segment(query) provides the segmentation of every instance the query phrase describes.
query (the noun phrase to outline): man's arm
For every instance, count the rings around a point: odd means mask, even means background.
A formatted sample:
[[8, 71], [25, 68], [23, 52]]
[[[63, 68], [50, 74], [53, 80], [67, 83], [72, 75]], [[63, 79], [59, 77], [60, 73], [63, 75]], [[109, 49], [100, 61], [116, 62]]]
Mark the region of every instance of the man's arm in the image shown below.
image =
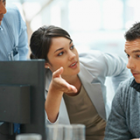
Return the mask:
[[126, 108], [124, 105], [124, 103], [126, 104], [125, 100], [122, 94], [122, 89], [120, 88], [118, 88], [117, 92], [113, 100], [112, 104], [112, 108], [111, 113], [107, 122], [107, 124], [105, 134], [105, 139], [103, 140], [130, 140], [131, 138], [131, 134], [128, 129], [127, 123], [126, 122], [126, 118], [125, 114]]

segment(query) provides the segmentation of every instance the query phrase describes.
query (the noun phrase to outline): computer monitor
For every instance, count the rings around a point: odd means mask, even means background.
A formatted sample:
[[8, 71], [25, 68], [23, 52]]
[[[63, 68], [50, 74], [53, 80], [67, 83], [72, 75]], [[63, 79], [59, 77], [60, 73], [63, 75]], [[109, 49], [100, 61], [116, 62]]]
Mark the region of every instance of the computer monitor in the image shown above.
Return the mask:
[[15, 135], [13, 132], [13, 123], [19, 123], [21, 124], [20, 129], [21, 133], [37, 133], [42, 135], [42, 140], [46, 140], [45, 125], [45, 111], [44, 107], [45, 101], [45, 69], [44, 64], [45, 66], [45, 61], [43, 60], [28, 60], [26, 61], [0, 61], [0, 121], [5, 122], [4, 124], [0, 126], [0, 140], [15, 140], [16, 133]]

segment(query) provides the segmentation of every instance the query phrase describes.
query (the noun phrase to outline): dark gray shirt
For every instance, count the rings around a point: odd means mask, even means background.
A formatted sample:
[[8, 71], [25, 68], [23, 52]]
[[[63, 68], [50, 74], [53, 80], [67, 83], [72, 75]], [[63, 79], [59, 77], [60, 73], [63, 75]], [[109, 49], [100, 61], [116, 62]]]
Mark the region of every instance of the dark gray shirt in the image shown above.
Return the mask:
[[126, 82], [121, 83], [113, 100], [112, 105], [111, 113], [108, 120], [105, 133], [105, 137], [104, 140], [129, 140], [135, 138], [140, 138], [140, 89], [140, 84], [137, 84], [134, 80], [134, 78], [129, 78], [131, 79], [124, 81]]

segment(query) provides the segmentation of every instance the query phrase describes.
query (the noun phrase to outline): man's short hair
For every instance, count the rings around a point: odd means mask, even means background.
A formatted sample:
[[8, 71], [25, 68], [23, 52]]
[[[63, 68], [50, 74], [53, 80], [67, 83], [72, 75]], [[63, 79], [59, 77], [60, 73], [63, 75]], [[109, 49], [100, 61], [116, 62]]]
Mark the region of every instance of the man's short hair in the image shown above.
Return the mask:
[[134, 41], [136, 39], [140, 39], [140, 22], [139, 22], [137, 23], [136, 23], [126, 32], [124, 36], [127, 41]]

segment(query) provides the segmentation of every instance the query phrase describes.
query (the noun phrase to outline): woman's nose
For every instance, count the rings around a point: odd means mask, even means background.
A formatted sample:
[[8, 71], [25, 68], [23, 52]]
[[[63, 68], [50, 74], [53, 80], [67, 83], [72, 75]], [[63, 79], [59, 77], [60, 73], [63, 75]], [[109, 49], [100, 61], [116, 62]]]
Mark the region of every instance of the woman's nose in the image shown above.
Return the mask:
[[75, 58], [76, 54], [74, 52], [70, 51], [69, 54], [69, 60], [73, 60], [71, 59]]

